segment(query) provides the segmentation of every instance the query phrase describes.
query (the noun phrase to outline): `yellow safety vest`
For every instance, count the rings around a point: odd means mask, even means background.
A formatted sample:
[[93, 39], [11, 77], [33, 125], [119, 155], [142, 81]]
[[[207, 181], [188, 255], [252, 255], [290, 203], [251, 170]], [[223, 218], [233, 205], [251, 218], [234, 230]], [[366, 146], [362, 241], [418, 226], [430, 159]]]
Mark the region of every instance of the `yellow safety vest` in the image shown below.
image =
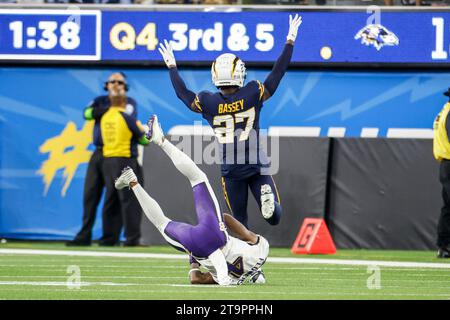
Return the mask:
[[131, 147], [133, 134], [126, 122], [122, 114], [125, 110], [123, 108], [115, 107], [110, 107], [108, 111], [102, 116], [100, 124], [101, 132], [103, 143], [103, 153], [104, 157], [131, 157]]
[[439, 161], [443, 159], [450, 159], [450, 145], [449, 138], [447, 133], [446, 126], [447, 117], [449, 113], [450, 109], [450, 102], [445, 104], [443, 108], [437, 116], [434, 122], [433, 129], [434, 129], [433, 150], [434, 157]]

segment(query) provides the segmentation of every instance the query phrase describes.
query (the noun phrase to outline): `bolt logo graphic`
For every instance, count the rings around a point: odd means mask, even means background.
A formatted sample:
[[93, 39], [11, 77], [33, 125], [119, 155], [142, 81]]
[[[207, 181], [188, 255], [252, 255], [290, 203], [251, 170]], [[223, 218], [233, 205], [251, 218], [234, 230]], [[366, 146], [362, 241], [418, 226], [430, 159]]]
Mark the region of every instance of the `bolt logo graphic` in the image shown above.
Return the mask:
[[70, 121], [66, 126], [59, 136], [52, 137], [44, 142], [38, 150], [42, 153], [49, 153], [49, 158], [44, 162], [37, 173], [43, 176], [45, 187], [45, 194], [47, 194], [49, 188], [58, 170], [64, 169], [63, 174], [65, 182], [60, 194], [64, 197], [79, 165], [88, 162], [92, 153], [91, 151], [87, 150], [92, 141], [92, 134], [94, 123], [93, 121], [86, 122], [82, 130], [78, 131], [74, 122]]

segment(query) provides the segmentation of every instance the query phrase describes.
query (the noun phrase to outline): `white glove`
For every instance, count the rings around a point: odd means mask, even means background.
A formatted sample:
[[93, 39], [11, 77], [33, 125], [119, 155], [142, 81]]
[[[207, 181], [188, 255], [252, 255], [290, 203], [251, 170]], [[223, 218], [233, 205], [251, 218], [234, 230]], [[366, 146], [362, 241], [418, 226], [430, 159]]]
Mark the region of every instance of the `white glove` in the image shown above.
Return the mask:
[[295, 42], [297, 35], [297, 33], [298, 29], [302, 22], [302, 19], [297, 13], [293, 19], [291, 14], [290, 16], [289, 14], [289, 31], [287, 36], [287, 40], [291, 40], [291, 41]]
[[176, 67], [176, 62], [171, 45], [170, 44], [167, 40], [164, 40], [164, 44], [160, 43], [160, 48], [158, 48], [158, 49], [162, 56], [168, 68], [175, 67]]

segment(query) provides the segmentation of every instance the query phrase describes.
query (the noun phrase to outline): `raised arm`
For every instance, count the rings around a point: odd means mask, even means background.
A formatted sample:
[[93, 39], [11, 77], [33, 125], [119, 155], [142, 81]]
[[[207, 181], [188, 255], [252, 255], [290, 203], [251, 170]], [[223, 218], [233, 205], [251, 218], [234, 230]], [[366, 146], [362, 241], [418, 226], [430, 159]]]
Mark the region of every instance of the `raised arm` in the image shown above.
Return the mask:
[[175, 90], [177, 97], [191, 110], [198, 113], [198, 109], [195, 104], [196, 94], [187, 88], [177, 69], [176, 62], [171, 45], [167, 40], [164, 40], [164, 44], [160, 42], [160, 48], [158, 49], [162, 56], [166, 64], [169, 69], [170, 78], [173, 86]]
[[290, 63], [293, 51], [293, 48], [297, 33], [299, 27], [302, 22], [301, 17], [296, 14], [294, 18], [290, 15], [289, 23], [290, 25], [286, 43], [284, 48], [281, 54], [275, 63], [272, 70], [269, 74], [264, 82], [264, 86], [265, 88], [263, 97], [263, 101], [264, 101], [271, 97], [275, 92]]

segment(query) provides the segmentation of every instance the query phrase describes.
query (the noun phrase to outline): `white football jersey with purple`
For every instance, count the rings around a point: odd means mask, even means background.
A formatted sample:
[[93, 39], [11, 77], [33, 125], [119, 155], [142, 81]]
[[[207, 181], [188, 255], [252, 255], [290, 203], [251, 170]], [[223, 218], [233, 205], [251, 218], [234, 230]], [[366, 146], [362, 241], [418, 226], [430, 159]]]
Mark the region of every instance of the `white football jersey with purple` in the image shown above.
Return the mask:
[[[260, 236], [258, 242], [253, 245], [231, 236], [229, 235], [227, 243], [222, 249], [228, 266], [228, 273], [232, 280], [234, 285], [240, 285], [248, 278], [252, 276], [261, 269], [261, 267], [265, 262], [269, 253], [269, 243], [264, 237]], [[198, 262], [210, 272], [214, 280], [218, 283], [217, 274], [213, 265], [209, 259], [197, 259]]]

